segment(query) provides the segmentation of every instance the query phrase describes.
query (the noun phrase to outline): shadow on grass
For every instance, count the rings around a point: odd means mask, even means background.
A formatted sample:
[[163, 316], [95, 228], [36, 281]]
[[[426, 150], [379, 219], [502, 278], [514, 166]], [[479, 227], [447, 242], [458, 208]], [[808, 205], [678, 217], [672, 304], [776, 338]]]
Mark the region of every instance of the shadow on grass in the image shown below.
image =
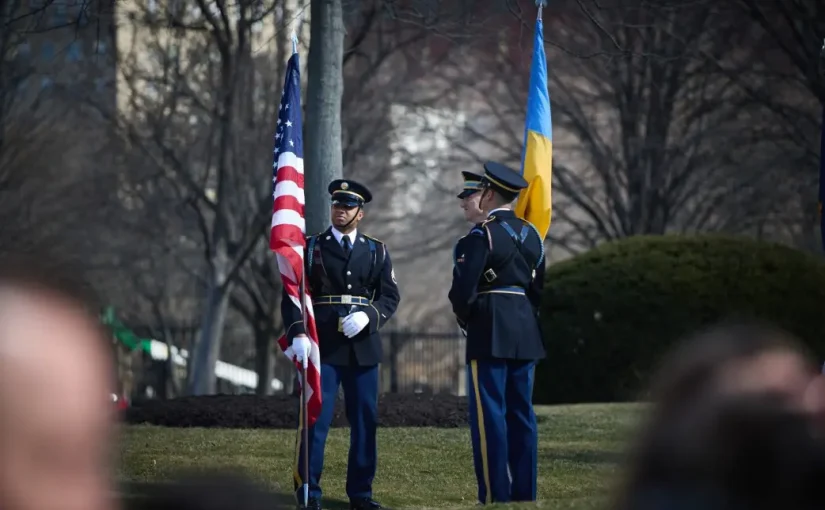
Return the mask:
[[349, 510], [349, 502], [345, 500], [335, 499], [323, 498], [321, 502], [324, 509], [335, 510]]
[[[172, 485], [168, 483], [131, 482], [120, 483], [120, 491], [119, 496], [124, 504], [125, 510], [141, 510], [154, 507], [152, 496], [159, 493], [158, 489]], [[266, 491], [267, 506], [268, 510], [290, 510], [298, 508], [294, 494], [288, 493], [280, 493], [273, 491]], [[339, 499], [323, 498], [322, 505], [325, 510], [349, 510], [349, 501]], [[384, 506], [384, 510], [391, 510], [391, 508]]]
[[609, 451], [595, 451], [591, 450], [585, 451], [567, 451], [551, 450], [539, 454], [540, 458], [547, 461], [563, 461], [581, 464], [586, 464], [593, 465], [598, 464], [621, 465], [626, 461], [627, 457], [625, 453]]

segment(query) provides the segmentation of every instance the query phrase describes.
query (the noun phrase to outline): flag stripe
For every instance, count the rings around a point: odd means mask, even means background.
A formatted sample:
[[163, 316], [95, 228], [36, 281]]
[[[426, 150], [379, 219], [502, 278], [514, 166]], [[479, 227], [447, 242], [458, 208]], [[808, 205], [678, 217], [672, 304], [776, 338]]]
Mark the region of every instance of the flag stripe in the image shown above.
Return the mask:
[[[305, 204], [305, 200], [303, 190], [303, 181], [298, 182], [290, 180], [276, 182], [275, 190], [273, 195], [275, 200], [282, 197], [290, 197], [296, 199], [296, 205], [290, 207], [300, 212], [303, 211], [303, 207]], [[287, 168], [282, 168], [281, 171], [289, 170]]]
[[[291, 168], [301, 175], [304, 175], [304, 169], [303, 158], [298, 156], [291, 147], [278, 155], [277, 162], [275, 168], [280, 168], [282, 167]], [[303, 181], [302, 183], [302, 189], [303, 187]]]
[[[299, 238], [299, 243], [303, 240], [305, 228], [303, 218], [300, 211], [297, 211], [291, 208], [282, 208], [274, 211], [272, 217], [272, 228], [277, 230], [281, 235], [279, 238], [283, 242], [284, 236], [289, 235], [290, 240]], [[276, 207], [289, 207], [297, 200], [293, 197], [281, 197], [275, 201]]]
[[[293, 191], [298, 196], [302, 199], [301, 201], [303, 204], [304, 190], [304, 175], [291, 166], [281, 166], [276, 169], [277, 172], [283, 172], [282, 180], [278, 184], [281, 186]], [[278, 192], [277, 185], [275, 192]]]

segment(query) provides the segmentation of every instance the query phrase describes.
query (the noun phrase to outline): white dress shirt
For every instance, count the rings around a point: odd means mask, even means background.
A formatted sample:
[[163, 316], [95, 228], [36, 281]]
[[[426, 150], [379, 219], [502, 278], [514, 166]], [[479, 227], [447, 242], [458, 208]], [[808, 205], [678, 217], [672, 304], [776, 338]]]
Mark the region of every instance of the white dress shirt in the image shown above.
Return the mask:
[[335, 238], [339, 244], [343, 247], [343, 239], [344, 235], [350, 238], [350, 248], [354, 247], [357, 236], [357, 228], [348, 234], [344, 234], [333, 227], [331, 230]]

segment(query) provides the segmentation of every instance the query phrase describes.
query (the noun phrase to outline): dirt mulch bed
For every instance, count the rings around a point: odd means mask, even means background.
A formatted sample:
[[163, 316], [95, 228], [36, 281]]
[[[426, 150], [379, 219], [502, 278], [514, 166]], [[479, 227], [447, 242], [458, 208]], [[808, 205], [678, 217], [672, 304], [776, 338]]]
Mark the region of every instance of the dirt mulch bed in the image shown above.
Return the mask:
[[[299, 398], [292, 396], [259, 397], [248, 395], [217, 395], [215, 396], [185, 397], [165, 401], [159, 400], [149, 400], [135, 403], [123, 413], [125, 422], [131, 424], [148, 424], [171, 427], [258, 428], [283, 429], [296, 429], [298, 421]], [[467, 397], [444, 395], [388, 394], [380, 396], [378, 404], [378, 419], [380, 427], [425, 427], [454, 428], [467, 426]], [[336, 404], [332, 427], [347, 427], [344, 402], [339, 398]]]

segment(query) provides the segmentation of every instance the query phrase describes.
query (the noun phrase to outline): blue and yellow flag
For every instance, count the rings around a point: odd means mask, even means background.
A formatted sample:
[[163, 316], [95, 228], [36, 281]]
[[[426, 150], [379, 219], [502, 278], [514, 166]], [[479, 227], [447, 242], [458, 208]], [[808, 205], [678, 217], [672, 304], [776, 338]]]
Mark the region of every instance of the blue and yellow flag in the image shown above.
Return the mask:
[[528, 221], [534, 225], [544, 241], [549, 229], [552, 217], [552, 130], [550, 101], [547, 83], [547, 65], [543, 39], [543, 23], [540, 14], [536, 22], [529, 86], [523, 150], [522, 155], [522, 174], [529, 186], [520, 192], [515, 210], [517, 216]]

